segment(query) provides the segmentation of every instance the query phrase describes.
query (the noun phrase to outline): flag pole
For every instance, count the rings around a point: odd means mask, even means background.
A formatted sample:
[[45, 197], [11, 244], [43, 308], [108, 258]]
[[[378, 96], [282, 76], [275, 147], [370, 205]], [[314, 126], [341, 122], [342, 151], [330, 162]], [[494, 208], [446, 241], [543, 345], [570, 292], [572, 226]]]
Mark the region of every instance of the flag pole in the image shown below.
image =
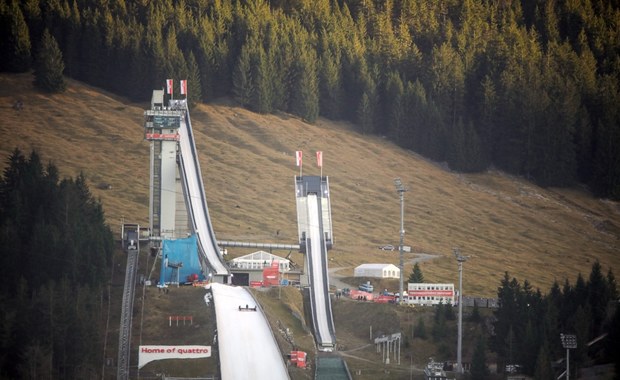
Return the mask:
[[173, 100], [173, 79], [166, 79], [166, 91], [170, 97], [170, 100]]
[[302, 151], [297, 151], [295, 152], [296, 160], [296, 164], [299, 168], [299, 174], [300, 180], [302, 176], [303, 160], [303, 155]]

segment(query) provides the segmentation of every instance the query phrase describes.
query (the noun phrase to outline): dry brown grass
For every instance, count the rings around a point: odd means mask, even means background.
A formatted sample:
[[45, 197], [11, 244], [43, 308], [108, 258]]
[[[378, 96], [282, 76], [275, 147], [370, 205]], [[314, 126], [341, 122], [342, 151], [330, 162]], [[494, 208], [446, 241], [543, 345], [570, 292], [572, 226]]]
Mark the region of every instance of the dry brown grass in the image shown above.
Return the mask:
[[[140, 370], [141, 378], [155, 378], [156, 374], [165, 373], [177, 376], [217, 376], [219, 372], [219, 359], [216, 346], [212, 345], [215, 329], [215, 315], [212, 303], [208, 308], [205, 304], [204, 297], [207, 292], [204, 288], [187, 286], [178, 288], [174, 287], [169, 288], [169, 293], [163, 293], [158, 288], [152, 287], [146, 288], [145, 298], [144, 316], [139, 313], [134, 313], [133, 331], [132, 358], [138, 358], [138, 345], [208, 345], [213, 347], [212, 357], [191, 360], [175, 359], [170, 359], [151, 362]], [[169, 322], [169, 316], [190, 316], [194, 319], [191, 324], [187, 322]], [[142, 287], [136, 287], [136, 309], [140, 310], [142, 299]]]
[[[543, 189], [523, 180], [494, 170], [478, 175], [461, 175], [398, 147], [384, 138], [358, 134], [348, 123], [337, 123], [320, 119], [312, 126], [286, 114], [258, 115], [226, 103], [199, 105], [191, 113], [212, 220], [218, 239], [266, 242], [296, 243], [297, 239], [293, 176], [298, 173], [294, 160], [294, 150], [304, 150], [304, 175], [319, 175], [313, 155], [318, 149], [324, 152], [324, 174], [330, 177], [335, 246], [330, 255], [330, 265], [351, 268], [365, 262], [398, 263], [398, 253], [379, 251], [376, 246], [387, 243], [397, 245], [399, 237], [399, 202], [392, 180], [400, 176], [409, 189], [405, 196], [405, 243], [414, 247], [414, 251], [438, 254], [440, 258], [421, 264], [427, 282], [457, 282], [456, 264], [451, 249], [457, 245], [463, 254], [472, 256], [465, 266], [464, 292], [482, 296], [493, 296], [505, 270], [522, 281], [526, 279], [546, 292], [553, 281], [567, 278], [574, 283], [578, 271], [587, 276], [594, 261], [599, 259], [605, 271], [610, 267], [617, 276], [620, 271], [619, 239], [620, 235], [620, 207], [617, 203], [594, 198], [580, 189]], [[81, 170], [88, 176], [93, 194], [101, 198], [110, 226], [117, 232], [121, 216], [146, 225], [148, 218], [148, 177], [149, 145], [143, 140], [142, 113], [148, 104], [136, 104], [70, 80], [67, 93], [47, 96], [32, 89], [30, 74], [11, 75], [0, 74], [0, 131], [4, 137], [0, 145], [0, 157], [6, 157], [17, 146], [27, 153], [35, 147], [45, 159], [53, 161], [65, 176], [75, 176]], [[24, 109], [18, 113], [10, 107], [17, 98], [24, 100]], [[99, 183], [110, 183], [112, 190], [98, 190]], [[229, 250], [232, 257], [248, 252]], [[295, 261], [303, 261], [299, 254], [292, 254]], [[407, 276], [412, 266], [408, 263], [405, 268]]]

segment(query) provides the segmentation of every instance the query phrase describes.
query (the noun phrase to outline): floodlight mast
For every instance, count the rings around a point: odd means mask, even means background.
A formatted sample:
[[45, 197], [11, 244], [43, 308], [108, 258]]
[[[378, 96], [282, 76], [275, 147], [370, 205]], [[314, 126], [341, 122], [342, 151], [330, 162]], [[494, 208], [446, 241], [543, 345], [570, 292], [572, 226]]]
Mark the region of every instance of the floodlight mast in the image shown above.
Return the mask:
[[399, 193], [400, 201], [400, 232], [399, 255], [399, 268], [400, 272], [399, 291], [399, 299], [398, 303], [402, 305], [404, 297], [403, 290], [403, 277], [404, 267], [403, 252], [404, 236], [405, 232], [404, 227], [404, 193], [409, 190], [404, 187], [400, 178], [395, 178], [394, 181], [397, 193]]
[[463, 263], [467, 260], [467, 256], [462, 256], [458, 247], [454, 247], [453, 251], [458, 263], [459, 273], [459, 286], [458, 305], [459, 309], [458, 318], [458, 329], [457, 352], [457, 372], [463, 374], [462, 359], [462, 270]]
[[570, 356], [569, 354], [569, 350], [577, 348], [577, 344], [576, 335], [562, 334], [560, 334], [561, 339], [563, 347], [566, 349], [566, 380], [569, 380], [569, 375], [570, 377], [569, 371], [570, 367], [569, 366], [569, 360]]

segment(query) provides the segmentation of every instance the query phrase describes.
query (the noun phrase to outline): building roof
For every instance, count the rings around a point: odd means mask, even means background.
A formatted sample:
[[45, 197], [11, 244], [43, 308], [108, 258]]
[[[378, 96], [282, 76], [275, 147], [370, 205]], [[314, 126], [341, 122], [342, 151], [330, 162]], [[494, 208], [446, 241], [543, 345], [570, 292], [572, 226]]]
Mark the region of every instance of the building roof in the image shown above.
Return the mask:
[[271, 263], [272, 261], [289, 262], [291, 261], [284, 258], [270, 253], [265, 251], [260, 250], [255, 252], [242, 256], [236, 258], [231, 261], [236, 262], [249, 262], [247, 261], [256, 262], [266, 262]]
[[281, 257], [264, 251], [257, 251], [250, 254], [233, 259], [230, 262], [230, 267], [235, 269], [250, 270], [261, 270], [268, 267], [277, 262], [277, 264], [281, 271], [286, 271], [287, 273], [290, 269], [290, 260]]
[[365, 263], [367, 264], [362, 264], [356, 267], [355, 269], [373, 269], [382, 270], [386, 268], [387, 267], [392, 267], [398, 270], [399, 268], [392, 264], [384, 263]]

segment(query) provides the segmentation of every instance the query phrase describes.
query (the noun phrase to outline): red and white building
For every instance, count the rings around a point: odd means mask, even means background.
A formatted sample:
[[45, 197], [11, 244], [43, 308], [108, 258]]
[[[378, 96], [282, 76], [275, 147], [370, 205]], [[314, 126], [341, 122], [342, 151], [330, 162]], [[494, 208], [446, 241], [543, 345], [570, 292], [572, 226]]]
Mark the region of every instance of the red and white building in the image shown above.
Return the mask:
[[417, 305], [437, 305], [441, 303], [445, 305], [456, 305], [456, 293], [454, 288], [454, 284], [440, 283], [409, 283], [407, 291], [408, 291], [406, 299], [404, 301], [410, 304]]

